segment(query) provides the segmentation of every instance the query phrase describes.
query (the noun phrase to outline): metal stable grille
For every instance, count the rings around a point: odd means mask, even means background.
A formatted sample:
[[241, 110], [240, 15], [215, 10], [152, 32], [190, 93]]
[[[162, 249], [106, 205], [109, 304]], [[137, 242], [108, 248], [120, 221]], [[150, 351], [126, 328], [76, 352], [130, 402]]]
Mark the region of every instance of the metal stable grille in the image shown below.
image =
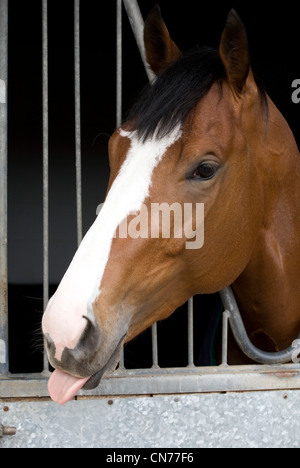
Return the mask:
[[[222, 365], [217, 367], [197, 367], [194, 362], [193, 311], [193, 299], [189, 300], [187, 313], [188, 329], [188, 347], [187, 351], [188, 363], [187, 367], [159, 368], [159, 352], [156, 323], [152, 328], [152, 367], [145, 369], [125, 370], [123, 355], [118, 369], [110, 377], [103, 379], [99, 387], [91, 391], [80, 391], [81, 395], [111, 395], [189, 393], [243, 390], [300, 388], [299, 366], [295, 364], [282, 364], [243, 366], [227, 366], [227, 338], [228, 318], [233, 328], [240, 317], [235, 318], [236, 307], [230, 289], [221, 294], [226, 309], [223, 321], [223, 334]], [[47, 380], [49, 376], [48, 358], [44, 352], [44, 370], [39, 374], [10, 374], [8, 359], [8, 313], [7, 290], [7, 98], [7, 83], [8, 0], [0, 0], [0, 220], [0, 398], [47, 396]], [[47, 0], [42, 0], [42, 46], [43, 100], [43, 291], [44, 309], [49, 299], [49, 159], [48, 90], [48, 47]], [[82, 216], [80, 108], [80, 0], [74, 0], [74, 46], [75, 106], [75, 152], [76, 174], [77, 226], [77, 239], [79, 244], [82, 238]], [[143, 21], [137, 2], [133, 0], [117, 0], [117, 56], [116, 87], [117, 91], [116, 124], [120, 125], [122, 117], [122, 7], [124, 3], [149, 79], [153, 80], [153, 76], [146, 63], [143, 45]], [[280, 362], [291, 356], [285, 353]], [[263, 356], [261, 362], [270, 362]]]

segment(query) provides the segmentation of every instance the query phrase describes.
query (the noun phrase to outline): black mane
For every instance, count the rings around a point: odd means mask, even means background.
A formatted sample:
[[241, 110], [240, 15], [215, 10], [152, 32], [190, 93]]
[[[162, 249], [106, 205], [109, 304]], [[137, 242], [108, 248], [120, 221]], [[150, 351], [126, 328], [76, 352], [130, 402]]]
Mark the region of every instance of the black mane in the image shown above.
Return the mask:
[[[197, 104], [209, 91], [212, 85], [216, 82], [220, 85], [226, 78], [226, 73], [218, 51], [214, 49], [205, 47], [196, 49], [186, 53], [180, 58], [161, 73], [157, 78], [153, 85], [147, 85], [130, 111], [125, 121], [130, 121], [131, 129], [137, 131], [139, 138], [145, 140], [152, 137], [155, 132], [159, 139], [171, 132], [178, 124], [183, 124], [190, 112], [194, 109]], [[262, 106], [266, 112], [266, 117], [268, 113], [266, 94], [260, 86], [259, 88]]]
[[130, 111], [126, 120], [131, 122], [131, 128], [137, 131], [139, 137], [145, 140], [153, 136], [156, 131], [159, 138], [164, 136], [174, 129], [176, 125], [185, 121], [188, 115], [196, 105], [209, 91], [213, 83], [217, 81], [221, 83], [225, 78], [225, 70], [219, 54], [217, 50], [209, 48], [201, 48], [186, 53], [180, 58], [161, 73], [156, 80], [153, 85], [147, 85]]

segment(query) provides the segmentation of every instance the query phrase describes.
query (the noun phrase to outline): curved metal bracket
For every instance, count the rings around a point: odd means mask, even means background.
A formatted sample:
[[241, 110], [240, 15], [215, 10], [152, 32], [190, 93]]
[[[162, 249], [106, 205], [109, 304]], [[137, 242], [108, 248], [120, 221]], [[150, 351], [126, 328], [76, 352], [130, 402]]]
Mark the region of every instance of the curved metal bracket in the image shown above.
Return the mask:
[[[229, 322], [236, 341], [240, 348], [246, 356], [259, 363], [264, 364], [280, 364], [287, 363], [292, 361], [292, 355], [296, 352], [295, 347], [291, 345], [289, 348], [278, 352], [265, 352], [256, 347], [250, 340], [248, 336], [237, 304], [231, 287], [228, 287], [220, 292], [221, 299], [225, 308], [229, 313]], [[298, 337], [300, 340], [300, 335]]]

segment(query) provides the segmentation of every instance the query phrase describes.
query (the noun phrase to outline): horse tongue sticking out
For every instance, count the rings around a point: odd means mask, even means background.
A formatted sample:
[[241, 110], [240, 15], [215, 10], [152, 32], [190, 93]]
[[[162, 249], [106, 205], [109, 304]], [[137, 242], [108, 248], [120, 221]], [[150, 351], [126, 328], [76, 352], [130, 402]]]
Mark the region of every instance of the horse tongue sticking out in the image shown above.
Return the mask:
[[91, 377], [79, 378], [66, 373], [59, 370], [55, 370], [52, 374], [48, 382], [48, 388], [49, 394], [52, 400], [61, 405], [66, 403], [74, 397], [77, 393], [86, 383]]

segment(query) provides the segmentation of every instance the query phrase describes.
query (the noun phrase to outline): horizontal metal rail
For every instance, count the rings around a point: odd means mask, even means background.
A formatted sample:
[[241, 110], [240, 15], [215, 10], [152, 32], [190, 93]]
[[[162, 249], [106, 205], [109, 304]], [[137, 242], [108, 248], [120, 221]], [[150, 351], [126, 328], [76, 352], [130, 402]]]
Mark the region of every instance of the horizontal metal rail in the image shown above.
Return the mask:
[[[92, 390], [80, 390], [79, 396], [88, 397], [118, 395], [140, 395], [165, 394], [226, 392], [300, 389], [300, 372], [299, 365], [293, 364], [269, 365], [221, 366], [197, 368], [170, 368], [160, 369], [118, 370], [102, 380], [97, 388]], [[24, 398], [49, 397], [47, 386], [48, 374], [17, 374], [9, 376], [0, 376], [0, 399], [15, 398]]]

